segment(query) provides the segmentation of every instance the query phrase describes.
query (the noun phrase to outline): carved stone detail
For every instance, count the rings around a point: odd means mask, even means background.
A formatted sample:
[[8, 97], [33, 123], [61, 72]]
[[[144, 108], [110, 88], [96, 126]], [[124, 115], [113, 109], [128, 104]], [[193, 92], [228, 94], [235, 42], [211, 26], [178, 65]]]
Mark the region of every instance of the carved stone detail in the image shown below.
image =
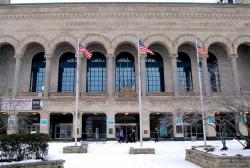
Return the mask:
[[137, 93], [132, 90], [130, 86], [125, 86], [123, 90], [122, 91], [118, 93], [118, 97], [121, 99], [128, 100], [137, 100], [138, 95], [137, 94]]

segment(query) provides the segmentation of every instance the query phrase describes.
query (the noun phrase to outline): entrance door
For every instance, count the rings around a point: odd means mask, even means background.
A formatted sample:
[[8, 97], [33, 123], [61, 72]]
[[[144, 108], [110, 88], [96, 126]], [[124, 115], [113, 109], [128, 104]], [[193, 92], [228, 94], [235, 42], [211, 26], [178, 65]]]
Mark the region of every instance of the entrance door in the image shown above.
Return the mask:
[[197, 136], [197, 127], [193, 125], [184, 125], [184, 138], [198, 137]]
[[55, 135], [56, 139], [69, 139], [73, 136], [71, 136], [72, 132], [72, 124], [59, 124], [55, 126]]
[[135, 130], [135, 138], [137, 141], [139, 136], [138, 133], [138, 126], [136, 124], [132, 124], [128, 123], [129, 124], [116, 124], [116, 138], [119, 139], [119, 134], [120, 130], [123, 130], [125, 142], [129, 142], [130, 140], [130, 135], [132, 132], [132, 130]]

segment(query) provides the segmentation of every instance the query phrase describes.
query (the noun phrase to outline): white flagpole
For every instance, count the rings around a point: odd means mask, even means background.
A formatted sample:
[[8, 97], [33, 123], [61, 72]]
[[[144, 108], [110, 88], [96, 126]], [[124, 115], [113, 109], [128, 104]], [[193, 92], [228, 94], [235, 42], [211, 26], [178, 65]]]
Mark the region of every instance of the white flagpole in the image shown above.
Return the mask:
[[203, 102], [203, 91], [201, 77], [200, 66], [199, 61], [200, 63], [199, 59], [198, 46], [197, 37], [196, 39], [196, 46], [197, 62], [198, 70], [199, 78], [199, 82], [200, 94], [200, 98], [201, 110], [202, 114], [203, 130], [204, 145], [205, 149], [207, 145], [206, 138], [206, 123], [204, 111]]
[[77, 124], [78, 126], [77, 122], [78, 112], [79, 96], [79, 67], [80, 63], [79, 56], [79, 37], [77, 37], [77, 52], [76, 50], [77, 56], [77, 65], [76, 69], [77, 67], [76, 82], [76, 98], [75, 102], [76, 100], [75, 107], [75, 128], [74, 130], [75, 134], [75, 146], [77, 146], [77, 126], [78, 128]]
[[138, 86], [139, 84], [138, 88], [140, 89], [138, 89], [139, 105], [139, 118], [140, 122], [139, 120], [140, 128], [140, 147], [143, 147], [143, 141], [142, 143], [143, 135], [142, 119], [142, 105], [141, 90], [141, 61], [140, 56], [139, 41], [139, 32], [137, 35], [137, 41], [138, 57]]

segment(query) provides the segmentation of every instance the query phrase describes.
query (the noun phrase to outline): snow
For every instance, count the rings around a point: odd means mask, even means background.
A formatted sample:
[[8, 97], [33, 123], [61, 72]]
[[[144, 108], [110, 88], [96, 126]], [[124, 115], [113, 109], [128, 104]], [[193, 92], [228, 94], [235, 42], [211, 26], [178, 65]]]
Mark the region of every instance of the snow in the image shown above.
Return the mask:
[[[198, 168], [199, 166], [185, 160], [185, 149], [191, 149], [191, 146], [199, 146], [204, 144], [203, 141], [161, 141], [157, 143], [152, 141], [148, 141], [143, 143], [143, 147], [155, 148], [156, 154], [154, 155], [129, 155], [129, 148], [132, 147], [140, 148], [140, 142], [134, 143], [119, 143], [115, 141], [109, 141], [105, 142], [88, 142], [88, 153], [84, 154], [63, 154], [63, 146], [74, 146], [74, 142], [49, 142], [49, 149], [48, 160], [62, 159], [65, 160], [64, 168], [74, 168], [79, 167], [98, 168], [102, 167], [115, 168], [129, 168], [127, 167], [136, 168]], [[221, 141], [208, 141], [207, 144], [217, 147], [215, 151], [211, 153], [222, 156], [234, 156], [237, 154], [244, 156], [250, 156], [250, 150], [242, 150], [243, 148], [241, 144], [236, 140], [227, 140], [227, 147], [230, 148], [226, 151], [219, 151], [222, 147]], [[28, 160], [22, 162], [34, 162], [34, 160]], [[16, 162], [9, 163], [1, 163], [0, 165], [7, 164], [11, 164]], [[203, 151], [203, 148], [198, 149]]]
[[64, 146], [70, 146], [75, 144], [73, 143], [49, 143], [49, 159], [65, 159], [64, 168], [71, 168], [80, 167], [80, 165], [84, 165], [85, 167], [92, 168], [108, 167], [109, 168], [126, 168], [130, 167], [135, 168], [190, 168], [197, 168], [199, 167], [185, 160], [185, 150], [184, 146], [192, 147], [190, 146], [194, 144], [191, 142], [180, 142], [168, 141], [156, 143], [151, 141], [149, 142], [144, 142], [143, 147], [153, 147], [156, 151], [156, 155], [129, 155], [129, 147], [138, 147], [140, 146], [139, 142], [135, 143], [120, 143], [113, 141], [106, 142], [89, 142], [88, 147], [88, 154], [63, 154], [62, 150]]
[[[243, 149], [242, 147], [237, 140], [233, 140], [231, 141], [227, 141], [227, 144], [226, 145], [229, 149], [225, 151], [222, 151], [220, 150], [222, 147], [221, 143], [218, 143], [218, 140], [217, 142], [212, 144], [212, 147], [216, 149], [215, 150], [211, 152], [206, 152], [209, 153], [210, 153], [214, 155], [223, 156], [234, 156], [238, 155], [245, 156], [250, 156], [250, 152], [249, 148], [248, 150], [241, 150]], [[200, 147], [202, 148], [196, 148], [197, 150], [204, 151], [204, 148]]]

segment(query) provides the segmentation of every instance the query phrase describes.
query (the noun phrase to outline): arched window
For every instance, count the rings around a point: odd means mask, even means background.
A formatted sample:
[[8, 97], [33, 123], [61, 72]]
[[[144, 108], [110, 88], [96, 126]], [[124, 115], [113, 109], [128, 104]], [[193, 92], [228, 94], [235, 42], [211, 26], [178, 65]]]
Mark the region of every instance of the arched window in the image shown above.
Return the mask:
[[100, 53], [96, 52], [94, 52], [92, 57], [87, 63], [87, 92], [105, 92], [106, 90], [106, 60], [104, 55]]
[[192, 76], [191, 65], [190, 59], [188, 55], [182, 52], [180, 52], [178, 53], [177, 64], [177, 69], [178, 83], [178, 87], [180, 91], [185, 91], [189, 92], [193, 90]]
[[33, 57], [31, 70], [30, 85], [30, 92], [42, 92], [42, 89], [44, 85], [45, 71], [45, 66], [46, 62], [44, 57], [44, 53], [38, 53]]
[[151, 56], [152, 55], [147, 55], [146, 63], [147, 73], [147, 91], [150, 92], [161, 92], [165, 91], [164, 80], [164, 74], [163, 61], [161, 56], [157, 53], [154, 53], [157, 55]]
[[75, 91], [76, 73], [76, 63], [75, 54], [70, 52], [69, 52], [62, 55], [59, 61], [59, 69], [58, 86], [58, 92], [73, 92]]
[[131, 87], [135, 92], [136, 88], [136, 82], [135, 73], [134, 58], [131, 54], [126, 52], [123, 52], [119, 54], [116, 59], [116, 91], [119, 91], [123, 90], [124, 87], [127, 86]]
[[209, 56], [207, 60], [207, 64], [208, 68], [209, 76], [210, 81], [211, 89], [212, 92], [216, 92], [221, 91], [221, 87], [219, 71], [218, 62], [216, 57], [211, 53], [209, 53]]

